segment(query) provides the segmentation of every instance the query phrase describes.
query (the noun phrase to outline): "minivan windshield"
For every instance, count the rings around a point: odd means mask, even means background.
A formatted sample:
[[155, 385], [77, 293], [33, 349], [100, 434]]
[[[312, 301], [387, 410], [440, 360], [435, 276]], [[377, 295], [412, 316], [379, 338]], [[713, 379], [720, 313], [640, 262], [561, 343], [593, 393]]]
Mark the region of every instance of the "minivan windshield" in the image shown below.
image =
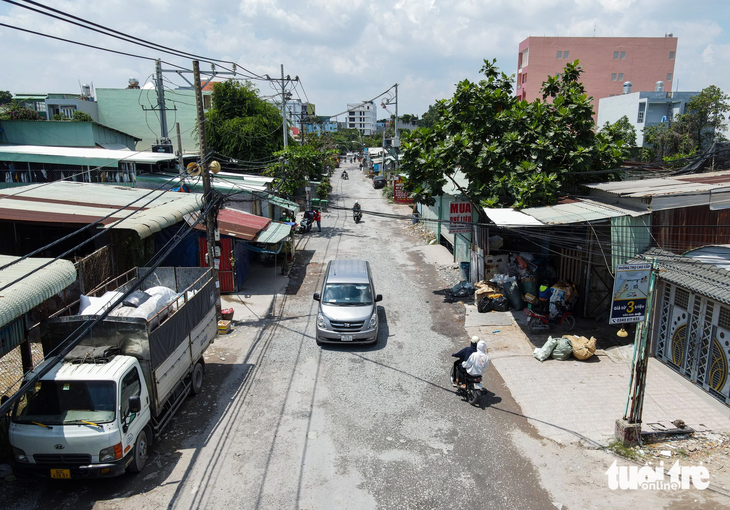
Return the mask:
[[348, 306], [358, 306], [371, 305], [373, 302], [371, 287], [367, 284], [357, 284], [333, 283], [326, 285], [323, 293], [322, 302], [329, 305]]
[[42, 381], [25, 393], [13, 411], [13, 421], [17, 423], [33, 423], [45, 425], [57, 425], [90, 422], [94, 424], [113, 421], [115, 416], [115, 384], [110, 381]]

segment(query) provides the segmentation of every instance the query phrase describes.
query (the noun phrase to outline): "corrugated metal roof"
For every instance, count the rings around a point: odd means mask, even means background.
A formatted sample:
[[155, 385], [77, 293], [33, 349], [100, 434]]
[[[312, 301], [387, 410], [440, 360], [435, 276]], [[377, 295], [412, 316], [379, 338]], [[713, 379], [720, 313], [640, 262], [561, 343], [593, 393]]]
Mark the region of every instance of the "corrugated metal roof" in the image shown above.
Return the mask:
[[696, 194], [730, 187], [730, 171], [722, 171], [694, 175], [645, 179], [641, 180], [617, 181], [585, 185], [590, 188], [625, 197], [643, 198], [644, 197], [683, 194]]
[[730, 270], [730, 245], [710, 245], [690, 250], [684, 253], [683, 256], [692, 258], [706, 264], [711, 264], [726, 270]]
[[106, 166], [121, 161], [149, 164], [153, 164], [163, 161], [176, 161], [177, 157], [173, 154], [167, 153], [159, 153], [123, 150], [113, 150], [98, 148], [59, 147], [45, 146], [18, 145], [0, 145], [0, 160], [17, 162], [64, 163], [78, 165]]
[[[10, 286], [4, 290], [0, 291], [0, 327], [4, 326], [61, 291], [73, 283], [77, 277], [75, 268], [72, 262], [65, 260], [58, 260], [39, 270], [42, 265], [52, 261], [52, 259], [40, 258], [29, 258], [0, 271], [0, 289], [20, 278], [26, 277], [21, 281]], [[0, 255], [0, 267], [19, 259], [19, 257]]]
[[283, 198], [279, 197], [266, 193], [260, 193], [255, 195], [286, 210], [292, 211], [293, 215], [295, 216], [299, 213], [300, 209], [299, 205], [297, 203], [289, 201]]
[[[217, 221], [219, 231], [221, 235], [228, 235], [243, 240], [253, 241], [260, 233], [268, 228], [273, 223], [271, 219], [255, 215], [245, 212], [233, 209], [221, 209], [218, 214]], [[186, 221], [190, 224], [194, 223], [197, 219], [199, 212], [194, 212], [186, 216]], [[194, 227], [199, 230], [205, 230], [205, 225], [201, 223]]]
[[633, 260], [656, 260], [656, 265], [660, 270], [659, 277], [667, 281], [730, 306], [730, 272], [714, 265], [701, 262], [690, 257], [682, 256], [656, 248], [651, 248], [645, 253]]
[[[268, 190], [268, 183], [262, 179], [255, 179], [237, 175], [221, 177], [217, 174], [211, 174], [211, 186], [218, 191], [226, 194], [239, 191], [251, 191], [262, 192]], [[138, 185], [147, 184], [155, 188], [165, 183], [164, 189], [175, 190], [179, 189], [181, 184], [181, 179], [177, 174], [161, 172], [146, 174], [137, 174], [137, 181]], [[203, 192], [202, 178], [193, 178], [187, 177], [185, 182], [193, 192], [199, 193]]]
[[570, 224], [609, 219], [614, 217], [631, 216], [638, 216], [646, 212], [606, 204], [587, 199], [575, 199], [567, 203], [562, 203], [551, 206], [528, 208], [518, 211], [510, 208], [496, 209], [485, 208], [485, 212], [490, 219], [500, 226], [533, 226]]
[[[0, 191], [0, 220], [46, 223], [90, 223], [96, 221], [118, 209], [124, 208], [102, 222], [105, 228], [135, 230], [141, 239], [183, 220], [183, 216], [202, 207], [202, 195], [196, 194], [156, 191], [100, 184], [60, 181], [49, 183], [10, 188]], [[124, 218], [140, 206], [144, 208]], [[121, 223], [113, 224], [122, 218]]]
[[531, 216], [546, 224], [567, 224], [608, 219], [614, 217], [639, 214], [626, 209], [597, 202], [590, 200], [582, 199], [572, 203], [559, 204], [552, 206], [540, 207], [523, 209], [522, 212]]
[[259, 233], [255, 240], [258, 243], [267, 243], [272, 244], [277, 243], [289, 236], [291, 229], [291, 225], [279, 222], [272, 222], [267, 228]]

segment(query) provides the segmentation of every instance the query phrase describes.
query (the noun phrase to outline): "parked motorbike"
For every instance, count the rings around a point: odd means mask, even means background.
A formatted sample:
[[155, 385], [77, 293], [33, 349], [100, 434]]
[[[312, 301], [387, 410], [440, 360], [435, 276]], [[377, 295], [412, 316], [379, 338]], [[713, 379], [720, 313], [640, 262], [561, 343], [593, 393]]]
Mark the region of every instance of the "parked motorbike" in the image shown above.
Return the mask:
[[[466, 379], [459, 382], [465, 384], [466, 388], [458, 387], [456, 390], [457, 394], [464, 396], [468, 402], [468, 403], [473, 405], [477, 404], [481, 396], [486, 394], [486, 390], [482, 386], [482, 376], [474, 376], [470, 375], [464, 371], [462, 377]], [[457, 360], [452, 366], [450, 376], [452, 386], [455, 382], [455, 373], [457, 365], [461, 363], [461, 360]]]
[[313, 220], [307, 217], [304, 217], [301, 222], [296, 228], [296, 232], [300, 234], [302, 234], [311, 231]]
[[355, 211], [353, 211], [353, 218], [356, 224], [360, 222], [362, 218], [362, 212], [359, 210]]
[[349, 177], [346, 171], [343, 171], [341, 175], [341, 178], [348, 181]]
[[575, 318], [569, 310], [560, 306], [561, 316], [551, 320], [548, 314], [537, 313], [536, 311], [529, 309], [525, 309], [525, 312], [528, 316], [528, 327], [532, 333], [553, 329], [559, 325], [564, 331], [572, 331], [575, 326]]

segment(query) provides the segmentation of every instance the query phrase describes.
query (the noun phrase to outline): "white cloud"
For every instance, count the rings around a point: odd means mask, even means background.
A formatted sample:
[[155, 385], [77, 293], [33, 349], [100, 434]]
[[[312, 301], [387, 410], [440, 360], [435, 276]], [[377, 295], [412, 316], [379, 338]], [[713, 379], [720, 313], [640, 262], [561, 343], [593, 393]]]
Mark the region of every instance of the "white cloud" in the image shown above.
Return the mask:
[[[54, 2], [54, 7], [141, 38], [200, 55], [233, 60], [255, 73], [278, 76], [283, 63], [287, 74], [299, 76], [310, 100], [316, 104], [320, 115], [346, 110], [346, 103], [370, 98], [397, 82], [401, 84], [399, 112], [421, 115], [436, 100], [452, 95], [454, 84], [466, 78], [476, 80], [483, 59], [497, 58], [500, 69], [510, 75], [516, 71], [518, 43], [529, 36], [662, 36], [669, 31], [679, 38], [675, 71], [683, 89], [698, 90], [713, 83], [730, 93], [730, 39], [727, 32], [730, 15], [723, 0], [711, 0], [691, 3], [681, 0], [467, 0], [447, 2], [440, 0], [309, 0], [242, 0], [236, 4], [221, 0], [202, 3], [189, 0], [107, 0], [95, 3], [66, 0]], [[5, 71], [0, 88], [13, 92], [76, 91], [79, 81], [92, 82], [98, 87], [125, 87], [131, 75], [143, 82], [154, 70], [153, 62], [92, 50], [0, 27], [0, 65]], [[45, 33], [189, 66], [191, 61], [132, 45], [3, 3], [0, 7], [1, 22]], [[267, 84], [258, 83], [263, 95], [271, 92]]]

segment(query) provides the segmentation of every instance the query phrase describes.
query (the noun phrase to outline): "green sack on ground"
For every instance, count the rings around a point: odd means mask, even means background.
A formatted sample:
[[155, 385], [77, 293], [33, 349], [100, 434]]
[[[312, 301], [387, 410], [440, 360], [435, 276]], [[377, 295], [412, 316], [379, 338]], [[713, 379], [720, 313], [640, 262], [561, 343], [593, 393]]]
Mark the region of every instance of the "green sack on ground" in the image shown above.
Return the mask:
[[557, 339], [557, 344], [552, 353], [552, 358], [558, 360], [565, 360], [569, 359], [572, 354], [573, 350], [571, 342], [568, 338], [563, 338]]
[[549, 337], [545, 344], [540, 348], [535, 348], [533, 355], [535, 358], [542, 362], [550, 356], [557, 345], [559, 340]]

